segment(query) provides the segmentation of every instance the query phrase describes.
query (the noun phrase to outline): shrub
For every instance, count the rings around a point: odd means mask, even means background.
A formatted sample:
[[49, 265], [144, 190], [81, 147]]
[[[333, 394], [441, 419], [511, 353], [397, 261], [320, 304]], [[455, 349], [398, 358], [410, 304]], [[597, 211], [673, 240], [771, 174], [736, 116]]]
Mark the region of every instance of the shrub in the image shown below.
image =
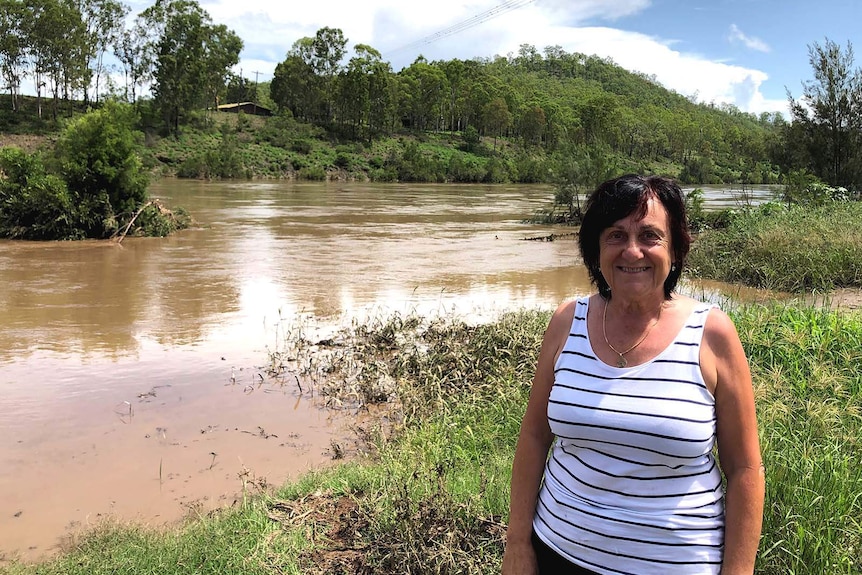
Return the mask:
[[0, 171], [6, 174], [6, 178], [0, 179], [0, 235], [11, 238], [36, 240], [59, 239], [74, 239], [80, 237], [78, 212], [66, 185], [59, 177], [46, 173], [41, 161], [37, 155], [31, 155], [17, 148], [1, 148], [0, 153]]
[[326, 172], [321, 166], [311, 166], [305, 167], [299, 170], [298, 177], [300, 179], [316, 181], [324, 181], [328, 178]]
[[[108, 102], [102, 109], [91, 112], [73, 121], [63, 133], [56, 146], [56, 159], [59, 173], [67, 184], [70, 192], [80, 203], [89, 203], [95, 208], [105, 210], [100, 215], [106, 219], [121, 214], [131, 214], [146, 201], [148, 177], [136, 152], [136, 135], [132, 128], [135, 118], [131, 106]], [[100, 201], [88, 202], [88, 199], [99, 198], [104, 194], [107, 198], [107, 205]]]
[[290, 150], [305, 155], [309, 154], [312, 150], [313, 146], [311, 141], [306, 139], [296, 139], [291, 142], [290, 146]]

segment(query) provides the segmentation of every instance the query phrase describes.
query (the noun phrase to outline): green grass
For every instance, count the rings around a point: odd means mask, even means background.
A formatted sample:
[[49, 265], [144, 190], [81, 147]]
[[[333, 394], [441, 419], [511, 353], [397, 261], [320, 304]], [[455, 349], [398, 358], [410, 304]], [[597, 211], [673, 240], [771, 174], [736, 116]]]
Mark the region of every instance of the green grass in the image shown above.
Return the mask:
[[839, 287], [862, 287], [862, 202], [832, 202], [816, 208], [795, 205], [789, 208], [774, 204], [770, 204], [738, 214], [725, 229], [705, 232], [694, 242], [688, 264], [693, 275], [761, 288], [789, 292], [827, 291]]
[[[157, 531], [118, 526], [98, 531], [53, 561], [34, 566], [12, 565], [0, 570], [11, 575], [49, 574], [150, 573], [498, 573], [503, 548], [511, 460], [547, 313], [526, 311], [507, 314], [491, 325], [471, 326], [454, 319], [428, 321], [422, 318], [393, 316], [349, 329], [322, 354], [308, 346], [301, 333], [288, 339], [299, 368], [328, 374], [327, 393], [358, 406], [389, 400], [391, 427], [364, 430], [371, 444], [369, 457], [310, 474], [272, 494], [249, 497], [241, 507], [194, 520], [182, 528]], [[767, 575], [848, 575], [861, 573], [862, 524], [862, 319], [858, 316], [804, 307], [747, 305], [731, 311], [752, 366], [767, 479], [767, 496], [757, 573]]]

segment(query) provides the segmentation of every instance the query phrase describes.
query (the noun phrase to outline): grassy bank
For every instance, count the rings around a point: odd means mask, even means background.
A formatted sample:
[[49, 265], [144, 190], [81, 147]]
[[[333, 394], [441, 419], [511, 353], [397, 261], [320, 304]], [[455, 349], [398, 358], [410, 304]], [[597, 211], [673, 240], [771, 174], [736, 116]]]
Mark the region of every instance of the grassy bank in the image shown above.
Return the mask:
[[[394, 427], [387, 433], [366, 430], [376, 448], [368, 458], [309, 475], [271, 495], [250, 496], [240, 508], [194, 520], [182, 528], [158, 532], [131, 527], [108, 527], [86, 538], [60, 558], [37, 566], [12, 565], [0, 569], [7, 574], [190, 573], [498, 573], [508, 505], [509, 466], [547, 313], [521, 312], [504, 316], [494, 324], [475, 327], [454, 320], [430, 322], [394, 317], [354, 330], [318, 355], [317, 369], [336, 384], [329, 392], [351, 398], [356, 404], [388, 398]], [[748, 306], [731, 311], [752, 363], [767, 477], [767, 504], [757, 572], [761, 574], [854, 574], [862, 570], [858, 557], [862, 544], [862, 371], [862, 318], [817, 309], [771, 306]]]
[[816, 291], [822, 292], [843, 287], [862, 288], [862, 258], [859, 247], [862, 243], [862, 202], [839, 201], [831, 202], [819, 207], [796, 205], [789, 207], [771, 204], [738, 213], [730, 221], [728, 227], [703, 233], [693, 245], [688, 265], [693, 275], [760, 288], [797, 293]]

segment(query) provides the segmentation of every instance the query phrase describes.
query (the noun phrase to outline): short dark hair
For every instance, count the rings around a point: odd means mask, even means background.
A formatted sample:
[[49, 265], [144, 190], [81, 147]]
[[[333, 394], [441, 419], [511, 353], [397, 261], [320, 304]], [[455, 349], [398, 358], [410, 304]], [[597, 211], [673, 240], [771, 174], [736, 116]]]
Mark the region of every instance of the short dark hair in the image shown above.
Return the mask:
[[690, 249], [691, 239], [686, 214], [684, 194], [676, 182], [668, 178], [657, 176], [642, 176], [634, 174], [628, 174], [600, 184], [587, 200], [578, 237], [582, 258], [592, 281], [598, 288], [601, 295], [608, 300], [611, 296], [610, 286], [600, 272], [600, 237], [602, 232], [619, 220], [634, 214], [640, 219], [646, 215], [649, 198], [657, 198], [668, 212], [674, 265], [664, 283], [664, 297], [669, 299], [681, 275], [685, 259]]

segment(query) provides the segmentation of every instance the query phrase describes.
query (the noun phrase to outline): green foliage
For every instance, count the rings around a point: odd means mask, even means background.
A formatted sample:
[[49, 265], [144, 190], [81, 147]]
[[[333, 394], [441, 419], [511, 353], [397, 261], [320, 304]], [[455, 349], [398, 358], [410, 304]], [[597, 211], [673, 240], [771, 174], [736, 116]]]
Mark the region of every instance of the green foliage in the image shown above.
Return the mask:
[[851, 199], [850, 194], [846, 188], [840, 187], [832, 187], [820, 181], [817, 177], [805, 170], [794, 170], [787, 175], [783, 198], [788, 204], [796, 204], [813, 207], [820, 206], [833, 201], [846, 201]]
[[486, 172], [483, 181], [487, 183], [506, 183], [510, 181], [509, 170], [507, 163], [503, 160], [495, 156], [490, 158], [489, 158], [486, 164]]
[[469, 152], [473, 152], [480, 145], [480, 135], [476, 127], [470, 124], [464, 131], [463, 135], [464, 145], [464, 149]]
[[[55, 150], [55, 156], [59, 172], [78, 202], [88, 205], [97, 212], [89, 212], [92, 217], [106, 219], [132, 213], [145, 202], [148, 178], [137, 153], [138, 143], [133, 127], [135, 119], [134, 112], [130, 106], [109, 102], [101, 109], [93, 111], [71, 122], [59, 138]], [[91, 229], [88, 235], [100, 237], [99, 230]]]
[[165, 237], [179, 230], [187, 228], [191, 223], [191, 218], [187, 212], [182, 208], [178, 208], [172, 212], [167, 212], [161, 208], [156, 204], [150, 204], [143, 208], [135, 222], [136, 230], [136, 234], [151, 237]]
[[298, 178], [303, 180], [320, 181], [326, 180], [326, 172], [321, 166], [310, 166], [308, 167], [304, 167], [299, 170]]
[[862, 526], [859, 519], [862, 508], [862, 469], [857, 463], [862, 452], [862, 419], [862, 376], [857, 368], [862, 358], [862, 323], [859, 316], [833, 312], [823, 309], [776, 305], [746, 306], [732, 313], [751, 364], [758, 401], [761, 444], [767, 474], [763, 534], [756, 572], [766, 575], [837, 573], [850, 575], [861, 572], [858, 551], [862, 545]]
[[473, 156], [460, 152], [454, 152], [450, 157], [447, 172], [447, 179], [452, 182], [467, 183], [477, 183], [481, 182], [485, 179], [487, 172], [484, 162]]
[[862, 243], [862, 204], [855, 202], [831, 202], [820, 207], [794, 206], [787, 207], [773, 203], [746, 210], [732, 218], [727, 228], [703, 233], [694, 244], [689, 260], [690, 271], [695, 275], [755, 287], [791, 292], [825, 291], [838, 287], [862, 287], [862, 259], [858, 248]]
[[[0, 236], [25, 239], [58, 239], [105, 238], [120, 231], [147, 201], [147, 174], [137, 153], [139, 142], [131, 127], [135, 117], [130, 106], [109, 102], [103, 107], [71, 121], [59, 137], [52, 155], [44, 157], [14, 148], [2, 148], [0, 156]], [[178, 220], [160, 210], [153, 214], [143, 213], [132, 234], [145, 230], [160, 236], [183, 226], [182, 218]]]
[[803, 82], [803, 94], [800, 101], [790, 100], [793, 124], [785, 126], [783, 134], [791, 153], [782, 155], [786, 171], [806, 169], [831, 186], [855, 189], [862, 187], [862, 137], [858, 128], [862, 123], [862, 70], [854, 66], [854, 55], [850, 43], [844, 48], [827, 38], [823, 44], [815, 43], [809, 46], [809, 60], [815, 80]]
[[445, 168], [441, 161], [425, 151], [416, 141], [408, 142], [400, 159], [396, 161], [396, 169], [399, 181], [410, 182], [445, 182]]
[[42, 240], [51, 239], [76, 239], [82, 234], [77, 228], [78, 220], [77, 210], [67, 186], [61, 179], [54, 175], [47, 174], [39, 156], [29, 154], [17, 148], [0, 148], [0, 171], [7, 176], [0, 179], [0, 236], [16, 239]]
[[698, 157], [685, 164], [679, 176], [679, 181], [684, 184], [700, 184], [721, 183], [721, 180], [714, 175], [714, 168], [712, 160], [707, 157]]
[[239, 144], [237, 136], [225, 125], [222, 129], [221, 137], [216, 148], [193, 155], [184, 160], [177, 170], [177, 176], [183, 178], [201, 178], [205, 179], [222, 178], [236, 178], [243, 177], [246, 173], [239, 154]]

